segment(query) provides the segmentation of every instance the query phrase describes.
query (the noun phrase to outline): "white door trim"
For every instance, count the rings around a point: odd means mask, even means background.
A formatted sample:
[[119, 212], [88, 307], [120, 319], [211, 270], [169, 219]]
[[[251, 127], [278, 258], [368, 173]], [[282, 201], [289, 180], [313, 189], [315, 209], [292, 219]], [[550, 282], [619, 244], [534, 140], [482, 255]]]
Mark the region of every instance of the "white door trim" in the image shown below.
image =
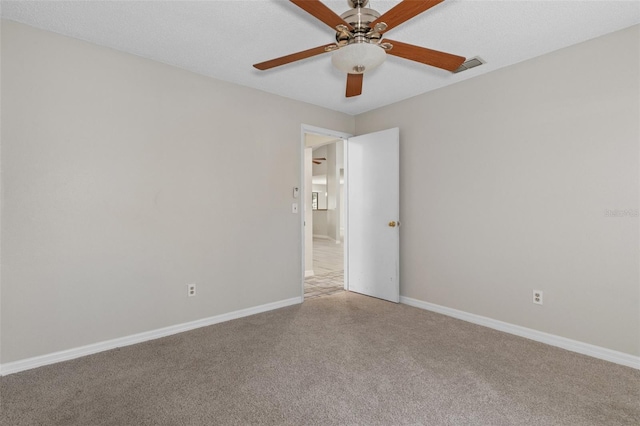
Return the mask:
[[[304, 302], [305, 255], [305, 205], [306, 195], [304, 190], [305, 182], [305, 177], [304, 173], [305, 169], [304, 157], [305, 145], [305, 134], [309, 133], [319, 135], [340, 139], [344, 141], [343, 145], [346, 153], [346, 146], [349, 138], [353, 136], [352, 134], [337, 131], [314, 126], [302, 123], [301, 126], [301, 132], [299, 150], [300, 174], [300, 195], [299, 202], [301, 206], [299, 210], [301, 213], [300, 218], [301, 240], [300, 238], [301, 250], [301, 297]], [[347, 252], [347, 228], [348, 224], [345, 224], [344, 260], [345, 264], [345, 289], [348, 289], [346, 278], [346, 274], [348, 265]], [[347, 213], [348, 201], [345, 195], [345, 218]], [[345, 192], [347, 183], [345, 175]]]

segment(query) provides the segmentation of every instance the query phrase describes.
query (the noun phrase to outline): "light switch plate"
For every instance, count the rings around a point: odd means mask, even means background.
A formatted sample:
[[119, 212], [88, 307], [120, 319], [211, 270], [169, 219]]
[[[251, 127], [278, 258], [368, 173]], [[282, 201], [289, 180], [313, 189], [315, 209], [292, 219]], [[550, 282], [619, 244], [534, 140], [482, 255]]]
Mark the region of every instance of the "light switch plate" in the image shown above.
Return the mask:
[[298, 205], [297, 203], [293, 203], [292, 206], [292, 213], [296, 214], [297, 212], [298, 214]]

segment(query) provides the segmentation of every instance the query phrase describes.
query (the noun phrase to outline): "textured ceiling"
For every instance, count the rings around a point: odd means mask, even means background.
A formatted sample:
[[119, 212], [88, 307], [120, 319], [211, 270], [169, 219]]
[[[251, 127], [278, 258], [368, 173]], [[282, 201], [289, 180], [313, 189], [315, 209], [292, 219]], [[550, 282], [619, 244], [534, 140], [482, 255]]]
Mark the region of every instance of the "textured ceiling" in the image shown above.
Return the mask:
[[[183, 68], [198, 73], [354, 115], [414, 96], [639, 23], [640, 1], [595, 1], [447, 0], [389, 32], [389, 38], [467, 57], [480, 56], [487, 63], [458, 75], [392, 56], [380, 67], [365, 75], [362, 96], [345, 99], [345, 75], [332, 67], [329, 53], [267, 71], [257, 71], [252, 64], [335, 41], [331, 29], [287, 0], [182, 1], [6, 1], [2, 0], [2, 17]], [[383, 13], [400, 1], [371, 0], [369, 7]], [[339, 14], [348, 9], [347, 0], [325, 0], [325, 4]]]

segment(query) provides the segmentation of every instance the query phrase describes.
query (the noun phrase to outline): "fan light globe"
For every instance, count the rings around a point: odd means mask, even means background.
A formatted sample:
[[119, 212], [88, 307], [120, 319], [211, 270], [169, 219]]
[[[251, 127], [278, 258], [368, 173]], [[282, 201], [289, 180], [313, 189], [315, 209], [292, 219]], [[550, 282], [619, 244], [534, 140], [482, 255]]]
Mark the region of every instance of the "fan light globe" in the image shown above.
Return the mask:
[[349, 74], [361, 74], [366, 71], [370, 71], [376, 68], [383, 63], [386, 57], [386, 53], [384, 49], [375, 44], [363, 43], [354, 43], [341, 48], [334, 52], [332, 58], [333, 65], [338, 69]]

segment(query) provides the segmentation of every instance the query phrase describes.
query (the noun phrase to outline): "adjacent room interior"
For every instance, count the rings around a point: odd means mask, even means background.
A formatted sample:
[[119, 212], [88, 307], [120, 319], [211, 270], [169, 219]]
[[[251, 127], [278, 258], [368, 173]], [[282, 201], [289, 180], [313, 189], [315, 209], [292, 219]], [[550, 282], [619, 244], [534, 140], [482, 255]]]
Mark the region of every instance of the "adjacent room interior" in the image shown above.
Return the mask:
[[[638, 1], [540, 2], [445, 1], [393, 30], [386, 62], [370, 73], [352, 69], [347, 75], [332, 65], [330, 56], [359, 37], [369, 43], [385, 31], [379, 25], [364, 35], [350, 28], [329, 28], [301, 8], [318, 2], [47, 2], [3, 1], [1, 26], [0, 287], [0, 423], [13, 425], [188, 424], [529, 424], [636, 425], [640, 423], [640, 16]], [[315, 145], [304, 138], [310, 127], [356, 136], [399, 128], [399, 240], [399, 304], [345, 290], [345, 194], [344, 139], [327, 137]], [[484, 60], [480, 66], [457, 73], [416, 62], [397, 39]], [[316, 56], [266, 72], [251, 66], [316, 45]], [[369, 6], [384, 13], [404, 1], [378, 1]], [[345, 2], [325, 1], [338, 15], [348, 8]], [[263, 30], [265, 22], [283, 22], [274, 33]]]
[[[311, 157], [305, 156], [303, 168], [310, 168], [310, 174], [305, 173], [305, 179], [310, 179], [310, 183], [305, 181], [305, 189], [311, 193], [311, 206], [308, 205], [309, 196], [304, 204], [305, 211], [310, 208], [311, 214], [305, 214], [305, 239], [311, 239], [311, 245], [305, 240], [305, 265], [311, 265], [305, 271], [305, 298], [310, 299], [338, 293], [345, 290], [344, 273], [345, 267], [344, 244], [345, 203], [344, 196], [344, 147], [342, 141], [329, 136], [305, 134], [305, 146], [311, 150]], [[306, 232], [307, 226], [311, 232]]]

